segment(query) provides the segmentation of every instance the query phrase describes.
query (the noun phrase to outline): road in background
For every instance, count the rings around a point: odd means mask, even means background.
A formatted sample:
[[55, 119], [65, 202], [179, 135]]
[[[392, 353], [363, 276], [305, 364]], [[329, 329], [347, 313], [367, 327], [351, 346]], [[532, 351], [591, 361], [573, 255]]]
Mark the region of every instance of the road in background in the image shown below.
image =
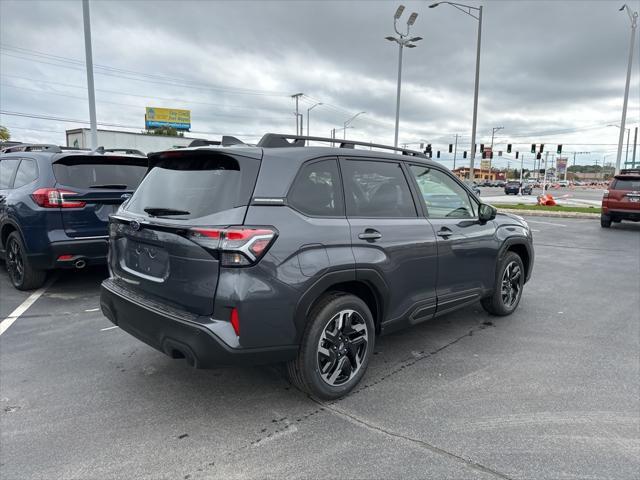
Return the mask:
[[[182, 479], [227, 478], [494, 478], [636, 478], [640, 467], [640, 397], [639, 384], [640, 224], [623, 223], [604, 230], [594, 220], [530, 217], [537, 252], [534, 273], [516, 313], [503, 319], [489, 316], [477, 305], [378, 340], [369, 370], [355, 393], [340, 401], [318, 404], [290, 386], [278, 367], [191, 369], [185, 362], [172, 360], [116, 328], [99, 313], [99, 283], [107, 271], [64, 272], [39, 300], [0, 337], [0, 469], [3, 479], [70, 478], [177, 478]], [[5, 271], [0, 272], [4, 297], [7, 293]]]
[[[548, 189], [547, 192], [560, 201], [585, 206], [600, 206], [604, 190], [600, 188], [595, 188], [591, 189], [581, 188], [572, 189], [568, 188], [560, 188], [558, 189]], [[505, 195], [504, 188], [492, 187], [481, 187], [481, 198], [488, 198], [497, 203], [519, 203], [520, 201], [534, 203], [537, 196], [543, 193], [541, 188], [534, 188], [531, 195], [525, 195], [521, 196], [515, 195]]]

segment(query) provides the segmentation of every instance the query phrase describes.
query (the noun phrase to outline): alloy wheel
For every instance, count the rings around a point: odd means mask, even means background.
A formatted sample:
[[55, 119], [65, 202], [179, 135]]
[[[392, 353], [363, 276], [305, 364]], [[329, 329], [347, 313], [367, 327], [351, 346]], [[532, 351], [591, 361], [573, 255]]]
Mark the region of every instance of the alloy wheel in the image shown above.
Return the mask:
[[16, 240], [11, 238], [7, 247], [7, 251], [6, 264], [8, 272], [14, 284], [17, 285], [21, 284], [24, 276], [24, 262], [20, 246]]
[[521, 293], [521, 282], [522, 270], [520, 266], [517, 262], [513, 261], [506, 266], [502, 277], [501, 288], [501, 295], [504, 306], [510, 308], [516, 304]]
[[354, 310], [342, 310], [332, 317], [326, 325], [318, 342], [317, 357], [318, 366], [322, 380], [330, 386], [340, 386], [351, 380], [359, 371], [366, 356], [368, 345], [368, 329], [364, 318]]

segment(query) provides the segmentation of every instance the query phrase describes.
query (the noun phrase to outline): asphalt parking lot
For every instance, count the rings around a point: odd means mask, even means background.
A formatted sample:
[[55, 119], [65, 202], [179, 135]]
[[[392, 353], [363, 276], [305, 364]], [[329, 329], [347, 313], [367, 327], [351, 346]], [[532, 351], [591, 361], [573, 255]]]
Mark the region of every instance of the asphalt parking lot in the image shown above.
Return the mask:
[[[516, 314], [506, 318], [489, 317], [478, 305], [378, 340], [370, 369], [355, 393], [337, 402], [318, 404], [290, 386], [278, 367], [193, 370], [183, 361], [171, 360], [111, 325], [99, 312], [99, 283], [106, 273], [103, 269], [58, 274], [41, 297], [0, 336], [0, 475], [3, 479], [228, 478], [505, 478], [522, 479], [595, 478], [638, 479], [640, 459], [640, 224], [623, 223], [605, 231], [596, 220], [531, 217], [536, 249], [535, 269]], [[0, 271], [1, 318], [5, 318], [30, 295], [11, 289], [4, 270]]]

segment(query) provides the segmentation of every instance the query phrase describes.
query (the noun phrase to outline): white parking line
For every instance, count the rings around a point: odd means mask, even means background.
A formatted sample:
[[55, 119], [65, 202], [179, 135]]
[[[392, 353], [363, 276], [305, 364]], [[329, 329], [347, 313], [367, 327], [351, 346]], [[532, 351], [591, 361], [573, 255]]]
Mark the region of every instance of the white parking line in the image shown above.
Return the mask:
[[547, 222], [541, 221], [537, 221], [526, 219], [527, 223], [542, 224], [555, 226], [562, 227], [566, 227], [568, 226], [563, 224], [557, 223]]
[[120, 327], [116, 326], [112, 326], [110, 327], [103, 328], [99, 331], [105, 331], [118, 328]]
[[50, 287], [56, 278], [52, 277], [44, 286], [34, 292], [20, 305], [4, 319], [0, 323], [0, 336], [23, 314], [45, 293], [46, 289]]

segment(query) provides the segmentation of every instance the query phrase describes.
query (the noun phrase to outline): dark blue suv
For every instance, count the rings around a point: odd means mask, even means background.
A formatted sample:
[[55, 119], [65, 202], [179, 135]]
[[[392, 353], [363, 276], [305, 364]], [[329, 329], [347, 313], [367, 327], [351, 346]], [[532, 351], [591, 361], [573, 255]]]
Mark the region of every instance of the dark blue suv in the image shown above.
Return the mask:
[[137, 187], [147, 171], [147, 158], [139, 152], [128, 150], [87, 150], [67, 149], [53, 145], [19, 145], [2, 150], [0, 157], [0, 258], [4, 258], [10, 279], [17, 289], [26, 290], [37, 288], [44, 282], [47, 270], [62, 267], [81, 269], [88, 265], [105, 263], [108, 245], [108, 218]]

